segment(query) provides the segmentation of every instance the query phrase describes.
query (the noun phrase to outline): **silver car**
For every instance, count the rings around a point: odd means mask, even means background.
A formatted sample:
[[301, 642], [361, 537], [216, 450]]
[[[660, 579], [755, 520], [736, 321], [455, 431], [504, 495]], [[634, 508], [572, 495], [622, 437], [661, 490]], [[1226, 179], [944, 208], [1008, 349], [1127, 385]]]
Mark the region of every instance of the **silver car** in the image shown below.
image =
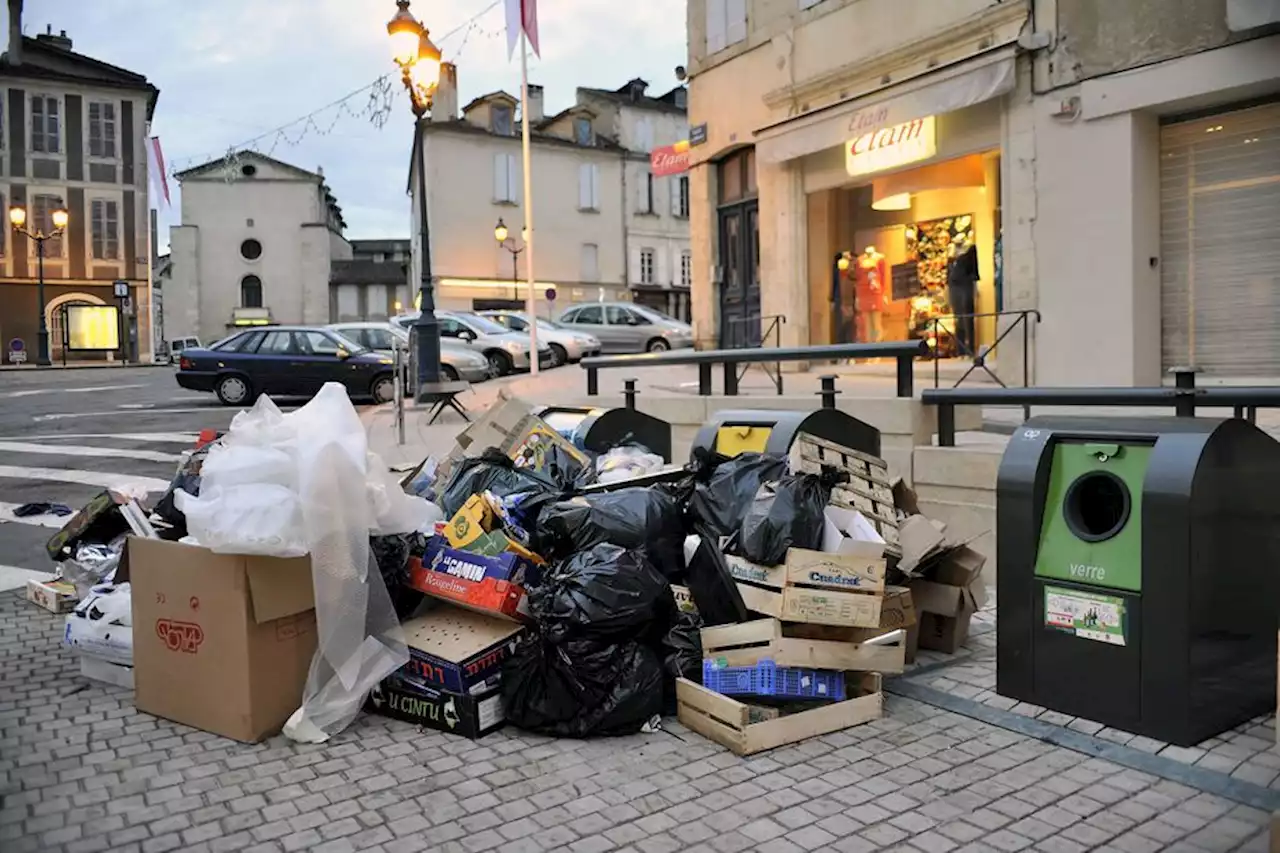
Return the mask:
[[675, 349], [692, 348], [694, 344], [692, 327], [651, 308], [630, 303], [589, 303], [570, 307], [560, 316], [559, 325], [563, 328], [592, 335], [599, 340], [603, 353], [661, 352]]
[[[348, 322], [332, 324], [328, 326], [365, 347], [388, 356], [392, 356], [394, 347], [398, 346], [402, 352], [407, 352], [410, 344], [409, 333], [399, 325], [389, 322]], [[473, 383], [486, 381], [494, 374], [488, 360], [482, 355], [461, 344], [445, 339], [441, 339], [441, 378], [447, 381], [463, 380]]]
[[[511, 331], [490, 319], [468, 312], [436, 311], [442, 339], [452, 339], [484, 355], [497, 375], [504, 376], [516, 371], [529, 370], [531, 365], [530, 357], [531, 341], [528, 335]], [[551, 366], [553, 356], [549, 347], [540, 346], [537, 357], [539, 368]]]
[[[588, 333], [568, 329], [548, 319], [537, 318], [536, 324], [539, 343], [544, 344], [551, 349], [554, 359], [554, 366], [579, 362], [582, 358], [601, 354], [601, 342]], [[492, 310], [480, 312], [481, 315], [487, 317], [515, 332], [528, 333], [529, 327], [528, 315], [523, 312]]]

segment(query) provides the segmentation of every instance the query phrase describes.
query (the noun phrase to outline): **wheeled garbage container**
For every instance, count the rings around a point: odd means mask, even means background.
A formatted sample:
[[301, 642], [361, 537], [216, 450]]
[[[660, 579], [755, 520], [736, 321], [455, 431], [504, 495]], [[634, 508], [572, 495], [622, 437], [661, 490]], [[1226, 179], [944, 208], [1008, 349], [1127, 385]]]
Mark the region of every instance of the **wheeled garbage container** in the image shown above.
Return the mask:
[[878, 429], [840, 410], [824, 409], [801, 411], [761, 409], [719, 411], [701, 426], [692, 444], [693, 451], [713, 451], [725, 456], [734, 456], [744, 452], [787, 454], [798, 435], [803, 433], [878, 457], [881, 453], [881, 436]]
[[998, 568], [997, 692], [1001, 695], [1177, 745], [1192, 746], [1276, 706], [1277, 612], [1280, 598], [1280, 443], [1245, 420], [1198, 418], [1043, 418], [1029, 420], [1012, 435], [999, 468], [996, 499]]
[[632, 408], [612, 408], [553, 406], [534, 408], [533, 414], [539, 417], [579, 449], [602, 453], [622, 444], [631, 443], [637, 444], [660, 456], [667, 462], [672, 462], [672, 427], [668, 422]]

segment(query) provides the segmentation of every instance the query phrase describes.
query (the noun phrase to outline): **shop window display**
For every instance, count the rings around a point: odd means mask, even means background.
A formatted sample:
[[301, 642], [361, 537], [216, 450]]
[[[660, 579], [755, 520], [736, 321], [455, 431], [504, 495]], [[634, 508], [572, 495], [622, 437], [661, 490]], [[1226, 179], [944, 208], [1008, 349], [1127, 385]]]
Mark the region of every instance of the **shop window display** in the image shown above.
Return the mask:
[[[924, 338], [940, 357], [951, 357], [962, 354], [957, 344], [955, 310], [972, 316], [974, 301], [970, 281], [977, 282], [976, 259], [972, 251], [975, 240], [972, 214], [957, 216], [915, 223], [906, 227], [907, 262], [915, 264], [919, 283], [919, 293], [912, 298], [908, 326], [911, 337]], [[960, 289], [949, 294], [948, 282], [952, 264], [963, 254], [974, 266], [971, 280], [966, 269], [964, 282], [958, 282]], [[972, 332], [974, 318], [968, 316], [960, 333], [972, 351], [974, 339]], [[951, 295], [958, 295], [961, 304], [953, 310]]]

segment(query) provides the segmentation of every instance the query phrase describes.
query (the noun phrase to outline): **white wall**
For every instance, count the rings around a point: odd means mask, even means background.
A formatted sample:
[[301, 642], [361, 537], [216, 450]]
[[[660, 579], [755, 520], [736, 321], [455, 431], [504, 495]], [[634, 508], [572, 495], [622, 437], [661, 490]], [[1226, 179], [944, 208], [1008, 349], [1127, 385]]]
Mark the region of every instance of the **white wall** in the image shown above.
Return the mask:
[[[437, 278], [476, 279], [493, 283], [489, 291], [438, 286], [436, 299], [440, 307], [468, 307], [475, 296], [511, 297], [511, 255], [496, 242], [493, 228], [501, 217], [518, 244], [524, 219], [520, 140], [433, 124], [425, 136], [433, 275]], [[620, 289], [625, 282], [625, 264], [622, 247], [623, 223], [622, 157], [620, 153], [551, 143], [533, 145], [535, 251], [535, 280], [589, 292], [593, 300], [600, 285]], [[511, 156], [515, 165], [515, 203], [495, 202], [494, 185], [495, 155]], [[598, 211], [579, 210], [579, 175], [582, 164], [594, 164], [598, 177]], [[582, 244], [598, 245], [599, 281], [582, 283]], [[414, 280], [416, 284], [420, 260], [416, 196], [413, 203]], [[557, 308], [573, 297], [561, 292]], [[520, 279], [525, 277], [525, 257], [520, 257]]]

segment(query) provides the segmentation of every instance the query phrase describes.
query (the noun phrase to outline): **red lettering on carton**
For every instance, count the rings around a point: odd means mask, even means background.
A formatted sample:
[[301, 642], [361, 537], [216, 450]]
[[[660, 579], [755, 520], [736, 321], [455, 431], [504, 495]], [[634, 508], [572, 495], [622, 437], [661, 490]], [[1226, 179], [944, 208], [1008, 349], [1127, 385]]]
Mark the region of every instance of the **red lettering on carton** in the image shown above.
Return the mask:
[[197, 652], [204, 639], [203, 630], [198, 624], [167, 619], [159, 619], [156, 623], [157, 635], [163, 640], [170, 651], [180, 652], [193, 654]]

